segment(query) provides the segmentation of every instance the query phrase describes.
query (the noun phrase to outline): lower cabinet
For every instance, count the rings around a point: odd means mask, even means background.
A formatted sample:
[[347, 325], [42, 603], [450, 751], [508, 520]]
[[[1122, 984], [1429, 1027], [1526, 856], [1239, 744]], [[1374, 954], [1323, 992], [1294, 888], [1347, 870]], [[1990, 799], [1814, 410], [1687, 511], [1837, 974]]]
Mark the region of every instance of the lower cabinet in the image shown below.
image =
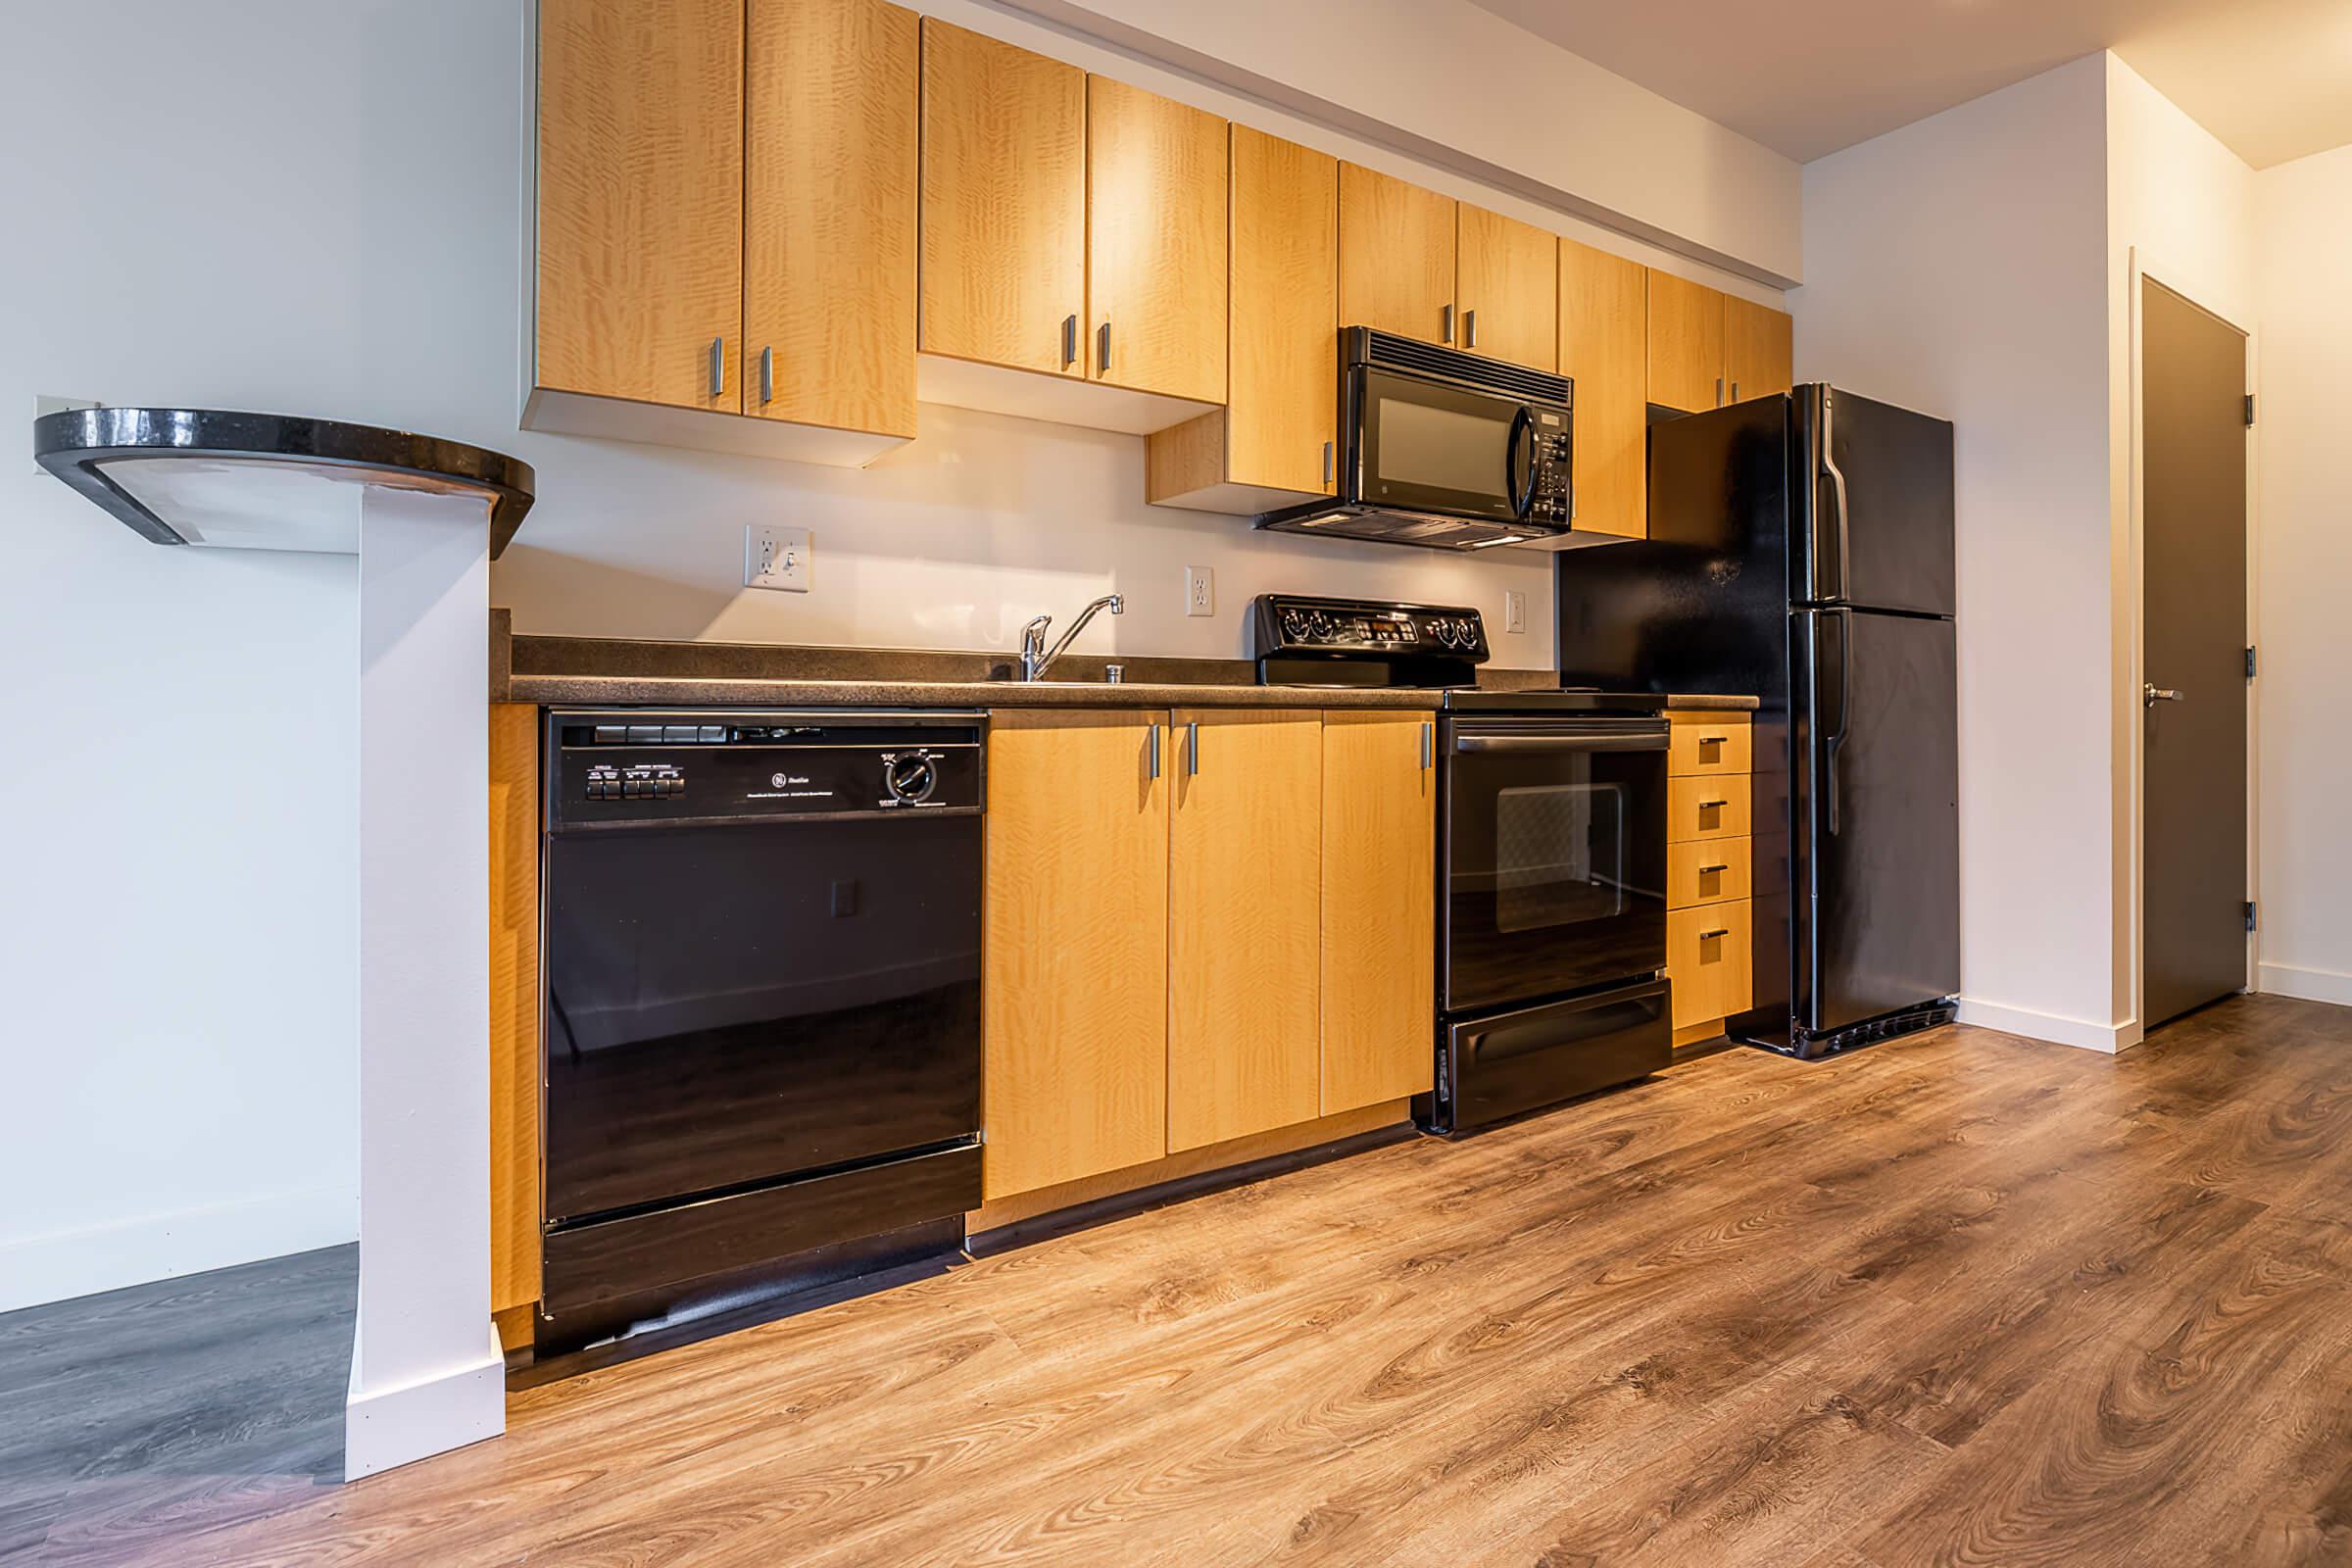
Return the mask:
[[1752, 842], [1750, 830], [1752, 725], [1747, 714], [1670, 710], [1667, 973], [1672, 986], [1672, 1021], [1677, 1046], [1692, 1044], [1720, 1035], [1724, 1019], [1752, 1005]]
[[984, 1191], [989, 1203], [1354, 1112], [1361, 1131], [1367, 1114], [1432, 1086], [1434, 820], [1426, 713], [1233, 709], [1173, 711], [1001, 710], [992, 718], [986, 867]]
[[1435, 822], [1434, 719], [1419, 713], [1335, 711], [1325, 714], [1322, 728], [1321, 1029], [1321, 1112], [1326, 1115], [1428, 1092], [1434, 1085], [1434, 899]]
[[994, 714], [990, 741], [984, 904], [984, 1197], [990, 1200], [1152, 1160], [1167, 1152], [1169, 863], [1168, 716], [1164, 711], [1007, 710]]

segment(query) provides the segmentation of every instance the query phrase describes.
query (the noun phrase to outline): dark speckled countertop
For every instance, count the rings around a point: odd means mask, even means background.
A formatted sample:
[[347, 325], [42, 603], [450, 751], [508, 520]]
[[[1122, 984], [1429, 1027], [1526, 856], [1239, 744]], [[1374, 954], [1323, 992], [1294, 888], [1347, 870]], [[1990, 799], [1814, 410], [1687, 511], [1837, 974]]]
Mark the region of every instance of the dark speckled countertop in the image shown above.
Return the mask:
[[[1027, 684], [1012, 678], [1012, 659], [1001, 654], [867, 650], [775, 645], [512, 636], [506, 611], [492, 612], [490, 700], [549, 706], [656, 705], [681, 707], [1293, 707], [1435, 710], [1438, 694], [1428, 690], [1260, 686], [1250, 662], [1067, 655], [1054, 665], [1054, 679]], [[1492, 690], [1547, 689], [1557, 684], [1552, 671], [1481, 670], [1479, 685]], [[1754, 697], [1675, 694], [1665, 700], [1668, 708], [1738, 710], [1755, 708]], [[1123, 663], [1126, 677], [1116, 684], [1105, 680], [1105, 665]]]

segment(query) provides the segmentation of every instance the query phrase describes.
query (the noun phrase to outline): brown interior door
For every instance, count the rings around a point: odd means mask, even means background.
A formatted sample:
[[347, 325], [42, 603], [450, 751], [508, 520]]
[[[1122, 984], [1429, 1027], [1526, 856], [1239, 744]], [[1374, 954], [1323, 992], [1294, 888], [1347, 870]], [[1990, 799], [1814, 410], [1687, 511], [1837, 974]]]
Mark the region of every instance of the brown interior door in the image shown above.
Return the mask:
[[2247, 613], [2245, 339], [2238, 330], [2152, 280], [2144, 280], [2142, 381], [2145, 523], [2144, 610], [2143, 1017], [2151, 1026], [2244, 988], [2247, 968]]

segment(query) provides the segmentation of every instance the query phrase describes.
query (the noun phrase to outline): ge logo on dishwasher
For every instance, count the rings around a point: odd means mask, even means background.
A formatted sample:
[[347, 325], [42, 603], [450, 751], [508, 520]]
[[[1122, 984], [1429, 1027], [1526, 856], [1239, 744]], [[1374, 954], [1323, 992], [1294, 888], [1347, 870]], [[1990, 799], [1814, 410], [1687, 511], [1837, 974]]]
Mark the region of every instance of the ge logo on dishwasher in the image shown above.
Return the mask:
[[780, 789], [785, 788], [789, 782], [788, 775], [782, 772], [778, 772], [771, 775], [770, 783], [773, 788]]

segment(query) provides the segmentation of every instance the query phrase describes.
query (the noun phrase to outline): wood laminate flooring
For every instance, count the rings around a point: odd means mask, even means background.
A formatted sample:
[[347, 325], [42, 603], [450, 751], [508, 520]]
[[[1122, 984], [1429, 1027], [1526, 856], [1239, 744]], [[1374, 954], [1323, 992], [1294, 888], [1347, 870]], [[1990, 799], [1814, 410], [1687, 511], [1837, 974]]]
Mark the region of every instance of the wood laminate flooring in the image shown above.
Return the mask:
[[220, 1564], [1768, 1564], [1798, 1568], [1910, 1568], [1910, 1564], [2238, 1565], [2352, 1561], [2352, 1010], [2260, 997], [2195, 1014], [2118, 1059], [1958, 1027], [1806, 1065], [1740, 1050], [1457, 1145], [1417, 1139], [1001, 1254], [906, 1287], [514, 1396], [508, 1437], [171, 1543], [126, 1543], [125, 1560]]

